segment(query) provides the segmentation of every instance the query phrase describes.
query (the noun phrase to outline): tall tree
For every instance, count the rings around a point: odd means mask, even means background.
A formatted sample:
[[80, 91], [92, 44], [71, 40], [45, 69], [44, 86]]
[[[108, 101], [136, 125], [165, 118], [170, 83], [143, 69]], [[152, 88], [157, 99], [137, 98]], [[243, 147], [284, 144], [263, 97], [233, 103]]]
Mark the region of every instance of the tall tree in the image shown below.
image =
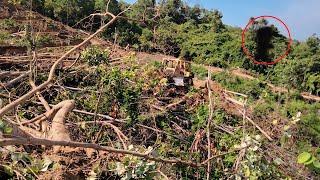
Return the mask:
[[315, 34], [313, 35], [307, 39], [306, 43], [309, 48], [310, 48], [310, 52], [315, 54], [319, 49], [320, 47], [320, 38], [315, 35], [317, 34]]
[[139, 0], [133, 5], [132, 10], [130, 14], [132, 18], [139, 20], [141, 20], [144, 22], [149, 24], [151, 19], [155, 16], [156, 8], [156, 1], [154, 0]]
[[217, 10], [214, 10], [212, 13], [213, 18], [212, 16], [213, 30], [215, 32], [221, 32], [224, 28], [224, 26], [222, 22], [222, 18], [223, 16], [221, 12]]

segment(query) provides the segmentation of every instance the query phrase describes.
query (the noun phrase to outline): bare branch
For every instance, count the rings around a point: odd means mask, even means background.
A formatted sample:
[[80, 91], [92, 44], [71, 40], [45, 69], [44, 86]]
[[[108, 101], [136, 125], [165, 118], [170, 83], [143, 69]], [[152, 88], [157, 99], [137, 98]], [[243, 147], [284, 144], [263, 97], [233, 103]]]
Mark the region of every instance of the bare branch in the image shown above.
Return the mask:
[[22, 138], [8, 138], [0, 139], [0, 146], [17, 145], [35, 145], [56, 146], [63, 146], [87, 148], [91, 148], [100, 151], [106, 151], [112, 153], [122, 154], [126, 154], [135, 156], [143, 158], [149, 160], [164, 163], [181, 165], [195, 167], [203, 167], [203, 165], [201, 164], [189, 161], [185, 161], [180, 159], [168, 159], [157, 157], [152, 156], [148, 154], [131, 151], [127, 150], [111, 148], [112, 147], [101, 146], [97, 144], [90, 143], [86, 143], [70, 141], [56, 141], [47, 139], [30, 137], [24, 138], [20, 137]]

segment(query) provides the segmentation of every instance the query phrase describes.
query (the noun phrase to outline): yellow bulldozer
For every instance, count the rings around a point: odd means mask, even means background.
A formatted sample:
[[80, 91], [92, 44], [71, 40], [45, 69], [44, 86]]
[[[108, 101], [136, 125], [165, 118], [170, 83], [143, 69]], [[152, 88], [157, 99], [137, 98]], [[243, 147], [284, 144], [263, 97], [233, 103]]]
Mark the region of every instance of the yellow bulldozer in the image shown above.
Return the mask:
[[188, 61], [186, 61], [178, 59], [174, 59], [164, 58], [162, 61], [163, 69], [164, 67], [163, 71], [165, 75], [168, 80], [169, 84], [174, 85], [180, 87], [186, 87], [194, 85], [192, 80], [194, 76], [192, 72], [191, 71], [191, 63]]

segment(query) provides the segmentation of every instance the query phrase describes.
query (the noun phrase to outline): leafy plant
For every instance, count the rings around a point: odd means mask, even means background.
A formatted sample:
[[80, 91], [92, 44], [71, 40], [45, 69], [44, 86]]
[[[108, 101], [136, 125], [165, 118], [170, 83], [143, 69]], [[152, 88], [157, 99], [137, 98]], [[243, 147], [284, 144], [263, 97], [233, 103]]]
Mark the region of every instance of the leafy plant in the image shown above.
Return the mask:
[[0, 118], [0, 136], [2, 134], [6, 135], [10, 135], [13, 131], [13, 129], [10, 125], [6, 123], [2, 120]]
[[53, 41], [51, 36], [47, 35], [40, 35], [42, 36], [38, 36], [36, 39], [36, 46], [39, 47], [43, 47], [53, 44]]
[[192, 72], [198, 77], [201, 79], [205, 79], [207, 76], [208, 72], [206, 68], [200, 65], [192, 65], [191, 68]]
[[100, 48], [96, 46], [92, 46], [88, 48], [81, 53], [81, 58], [91, 66], [96, 66], [100, 64], [103, 64], [108, 63], [110, 52], [109, 54], [109, 50], [105, 49], [103, 50]]
[[10, 30], [12, 29], [17, 30], [20, 26], [15, 20], [11, 19], [3, 19], [5, 20], [1, 20], [0, 23], [0, 29], [6, 30]]
[[201, 128], [203, 128], [207, 121], [209, 110], [207, 105], [203, 105], [199, 107], [198, 107], [196, 112], [193, 118], [192, 119], [192, 124], [193, 122], [192, 128], [195, 132], [196, 131]]
[[12, 146], [8, 146], [5, 151], [8, 151], [10, 155], [11, 163], [12, 164], [0, 164], [3, 166], [4, 170], [5, 173], [10, 176], [13, 177], [17, 172], [23, 175], [28, 178], [32, 179], [36, 177], [40, 172], [44, 172], [47, 171], [54, 166], [54, 163], [50, 158], [46, 157], [42, 158], [44, 159], [37, 159], [33, 158], [30, 154], [26, 153], [22, 153], [18, 151], [13, 147]]
[[[156, 167], [157, 167], [155, 162], [153, 161], [146, 161], [138, 157], [130, 155], [125, 155], [122, 161], [120, 162], [116, 162], [115, 164], [116, 168], [112, 169], [116, 174], [120, 176], [122, 180], [139, 179], [152, 179], [156, 177], [157, 173], [155, 173]], [[133, 145], [128, 146], [129, 150], [142, 151], [142, 152], [147, 154], [151, 152], [153, 148], [148, 148], [147, 150], [136, 148], [135, 149]]]
[[6, 42], [10, 36], [10, 34], [6, 32], [0, 32], [0, 44], [2, 44]]
[[320, 163], [319, 158], [316, 157], [320, 155], [315, 156], [312, 154], [308, 152], [302, 152], [302, 154], [301, 152], [297, 158], [297, 163], [302, 164], [306, 166], [313, 167], [319, 169], [320, 169]]

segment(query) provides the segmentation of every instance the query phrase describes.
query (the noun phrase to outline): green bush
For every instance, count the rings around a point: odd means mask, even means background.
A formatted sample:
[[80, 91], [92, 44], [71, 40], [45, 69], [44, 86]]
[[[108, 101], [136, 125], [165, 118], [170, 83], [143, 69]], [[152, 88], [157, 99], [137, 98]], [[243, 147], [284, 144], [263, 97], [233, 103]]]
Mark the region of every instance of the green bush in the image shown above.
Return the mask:
[[51, 45], [54, 43], [51, 36], [49, 35], [40, 35], [42, 36], [38, 36], [36, 39], [36, 43], [35, 43], [37, 47], [43, 47]]
[[209, 114], [209, 110], [207, 105], [203, 105], [199, 107], [198, 107], [195, 114], [194, 115], [192, 119], [192, 128], [195, 133], [198, 129], [199, 129], [204, 127], [207, 121]]
[[198, 65], [192, 64], [191, 66], [191, 70], [195, 76], [199, 77], [198, 78], [203, 80], [204, 79], [208, 76], [208, 71], [204, 66], [200, 65]]
[[227, 73], [228, 72], [222, 72], [224, 73], [214, 74], [212, 77], [212, 79], [222, 84], [226, 89], [245, 94], [249, 96], [249, 98], [253, 99], [258, 99], [262, 93], [266, 90], [266, 84], [263, 83], [258, 80], [248, 80], [236, 77]]
[[5, 30], [18, 29], [20, 26], [15, 20], [11, 19], [3, 19], [5, 20], [1, 20], [0, 23], [0, 29]]
[[9, 37], [10, 39], [10, 34], [6, 32], [0, 32], [0, 44], [1, 44], [5, 43], [8, 39]]
[[263, 102], [265, 103], [257, 104], [254, 108], [254, 115], [257, 116], [261, 117], [266, 116], [271, 112], [274, 111], [274, 104], [273, 104], [269, 102]]
[[104, 64], [108, 63], [110, 53], [109, 50], [105, 49], [103, 50], [100, 48], [96, 46], [92, 46], [84, 50], [81, 54], [81, 59], [88, 63], [91, 66], [96, 66], [100, 64]]
[[140, 97], [141, 91], [141, 87], [137, 84], [130, 84], [126, 81], [133, 72], [129, 70], [121, 70], [118, 68], [113, 68], [108, 70], [100, 69], [98, 74], [101, 78], [103, 86], [103, 94], [101, 98], [102, 100], [100, 104], [101, 111], [108, 112], [112, 111], [112, 107], [116, 106], [125, 112], [121, 112], [127, 115], [129, 119], [127, 124], [130, 124], [134, 122], [138, 119], [139, 113], [138, 101]]

